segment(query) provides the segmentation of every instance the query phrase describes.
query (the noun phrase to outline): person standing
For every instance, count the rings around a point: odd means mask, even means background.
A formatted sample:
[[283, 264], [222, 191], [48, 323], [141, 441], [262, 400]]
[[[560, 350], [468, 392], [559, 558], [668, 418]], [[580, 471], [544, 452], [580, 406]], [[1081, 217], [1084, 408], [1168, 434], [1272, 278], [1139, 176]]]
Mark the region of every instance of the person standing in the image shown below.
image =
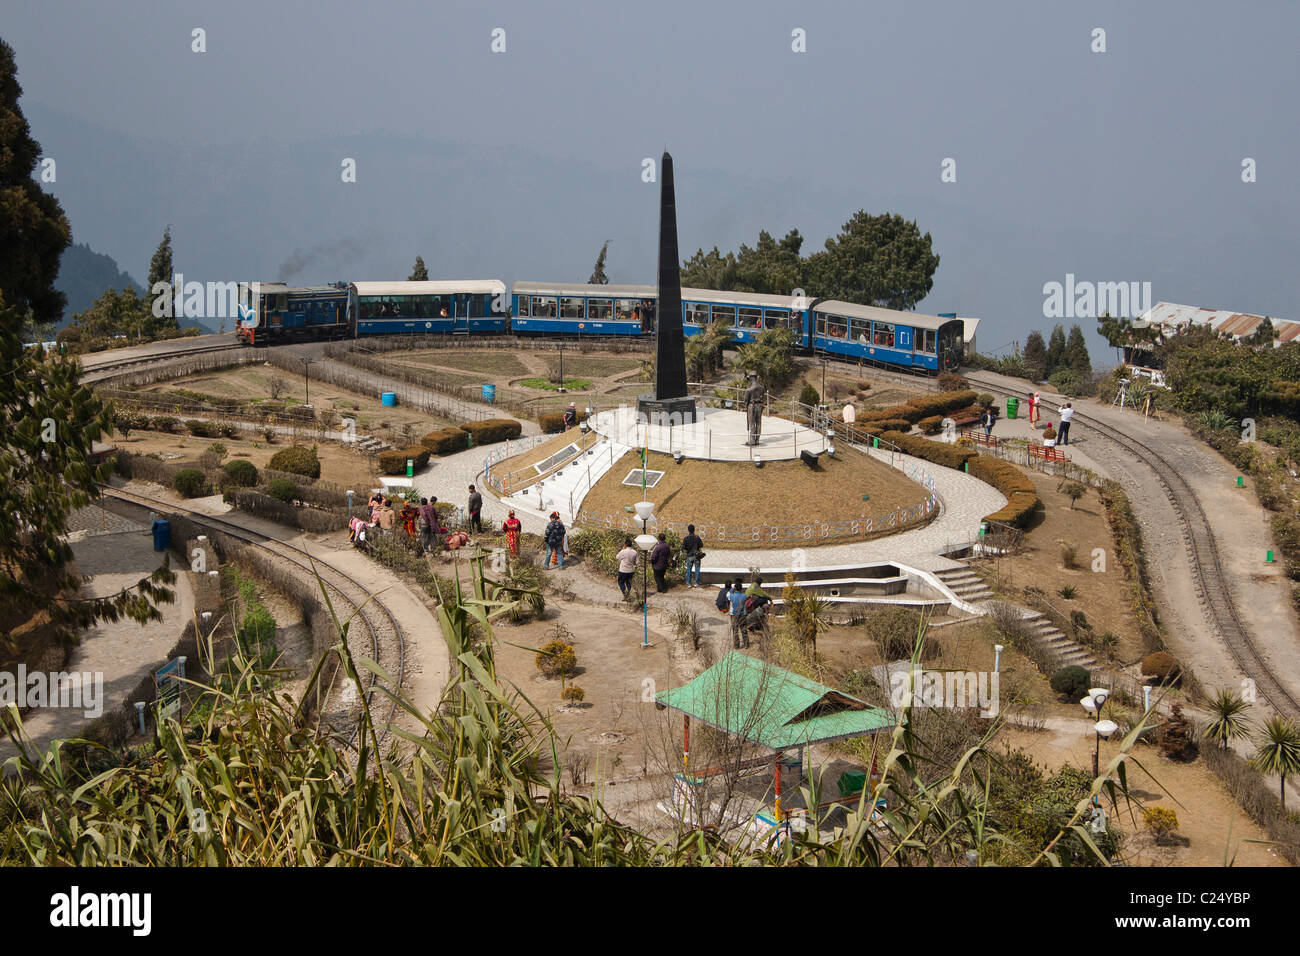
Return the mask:
[[1065, 445], [1069, 445], [1069, 434], [1070, 426], [1074, 413], [1071, 403], [1067, 402], [1061, 411], [1058, 444]]
[[396, 516], [390, 499], [384, 499], [377, 513], [377, 520], [381, 531], [390, 536], [394, 528]]
[[511, 509], [506, 520], [503, 525], [503, 530], [506, 536], [508, 550], [511, 556], [519, 557], [522, 526], [513, 509]]
[[571, 402], [563, 414], [563, 424], [566, 431], [578, 425], [578, 416], [576, 408], [576, 403]]
[[663, 593], [668, 589], [665, 578], [671, 560], [671, 550], [666, 541], [666, 534], [661, 532], [658, 536], [658, 542], [652, 550], [649, 556], [650, 566], [655, 578], [657, 593]]
[[743, 582], [741, 578], [735, 578], [729, 598], [731, 634], [734, 648], [748, 647], [748, 639], [743, 627], [743, 622], [747, 597], [743, 589]]
[[482, 501], [482, 497], [473, 484], [468, 486], [469, 493], [468, 502], [469, 521], [471, 530], [477, 533], [482, 533], [482, 523], [481, 519]]
[[687, 535], [682, 542], [682, 549], [685, 556], [685, 567], [686, 585], [688, 589], [697, 588], [699, 584], [701, 561], [704, 554], [703, 549], [703, 542], [700, 536], [696, 534], [694, 524], [688, 524]]
[[559, 569], [564, 569], [564, 558], [563, 545], [566, 529], [560, 518], [558, 511], [553, 511], [550, 516], [550, 520], [544, 532], [544, 539], [547, 551], [544, 566], [544, 571], [550, 568], [552, 555], [556, 557]]
[[624, 546], [616, 555], [618, 563], [617, 580], [620, 590], [626, 599], [632, 590], [632, 583], [638, 558], [638, 554], [631, 538], [627, 537], [624, 542]]
[[431, 550], [434, 529], [436, 525], [436, 519], [433, 508], [429, 503], [427, 497], [421, 497], [418, 509], [418, 515], [417, 526], [419, 531], [421, 550], [426, 552]]
[[1032, 428], [1036, 427], [1040, 414], [1039, 405], [1040, 397], [1038, 392], [1034, 392], [1029, 401], [1029, 420]]
[[994, 416], [991, 408], [985, 408], [981, 417], [981, 424], [985, 431], [986, 436], [986, 440], [990, 438], [992, 428], [994, 424]]

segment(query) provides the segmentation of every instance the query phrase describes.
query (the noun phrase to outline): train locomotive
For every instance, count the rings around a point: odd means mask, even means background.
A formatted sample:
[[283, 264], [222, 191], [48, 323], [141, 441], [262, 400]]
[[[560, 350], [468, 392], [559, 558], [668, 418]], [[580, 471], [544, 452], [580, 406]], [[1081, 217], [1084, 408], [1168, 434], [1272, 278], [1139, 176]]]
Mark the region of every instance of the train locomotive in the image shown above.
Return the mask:
[[[509, 290], [500, 279], [427, 281], [357, 282], [311, 287], [291, 287], [278, 283], [251, 284], [242, 294], [238, 332], [243, 343], [253, 345], [399, 334], [562, 336], [569, 338], [648, 337], [656, 333], [658, 290], [655, 286], [516, 282]], [[751, 341], [765, 329], [785, 328], [793, 332], [800, 350], [934, 375], [959, 368], [964, 356], [964, 324], [955, 314], [931, 315], [866, 306], [839, 300], [682, 288], [683, 326], [686, 336], [696, 335], [715, 322], [726, 323], [736, 344]]]

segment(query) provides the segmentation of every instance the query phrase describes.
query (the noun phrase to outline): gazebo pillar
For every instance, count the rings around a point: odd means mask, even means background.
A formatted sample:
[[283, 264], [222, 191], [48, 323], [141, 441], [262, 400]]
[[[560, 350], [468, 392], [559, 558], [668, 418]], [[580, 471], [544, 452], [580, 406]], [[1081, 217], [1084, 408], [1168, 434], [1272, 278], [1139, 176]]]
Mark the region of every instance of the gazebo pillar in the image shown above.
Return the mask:
[[683, 755], [683, 764], [684, 772], [689, 772], [689, 757], [690, 735], [690, 715], [684, 715], [684, 732]]
[[774, 807], [777, 823], [779, 826], [782, 818], [781, 797], [781, 755], [779, 751], [775, 757], [774, 764], [775, 802]]

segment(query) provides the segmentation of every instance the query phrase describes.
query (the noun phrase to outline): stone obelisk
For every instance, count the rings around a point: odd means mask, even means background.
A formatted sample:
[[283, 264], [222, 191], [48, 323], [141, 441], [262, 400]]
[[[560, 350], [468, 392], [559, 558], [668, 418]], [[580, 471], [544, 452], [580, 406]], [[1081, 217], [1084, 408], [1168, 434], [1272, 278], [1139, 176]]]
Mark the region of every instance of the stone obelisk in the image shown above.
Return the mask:
[[661, 181], [658, 265], [658, 299], [656, 339], [655, 389], [653, 394], [640, 396], [637, 411], [654, 424], [689, 424], [696, 420], [695, 398], [689, 396], [687, 386], [677, 230], [672, 158], [666, 150], [662, 156], [660, 169]]

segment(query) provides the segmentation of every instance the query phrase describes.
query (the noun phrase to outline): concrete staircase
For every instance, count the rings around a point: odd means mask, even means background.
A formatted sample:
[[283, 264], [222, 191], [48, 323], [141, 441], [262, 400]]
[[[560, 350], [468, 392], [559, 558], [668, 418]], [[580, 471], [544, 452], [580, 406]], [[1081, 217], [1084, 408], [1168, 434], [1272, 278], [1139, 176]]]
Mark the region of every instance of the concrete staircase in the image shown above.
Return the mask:
[[357, 447], [363, 454], [370, 455], [374, 455], [391, 448], [389, 444], [374, 436], [358, 436]]
[[1096, 659], [1088, 650], [1072, 640], [1053, 624], [1050, 619], [1040, 612], [1030, 610], [1023, 618], [1037, 643], [1057, 656], [1061, 666], [1077, 665], [1089, 670], [1098, 669], [1099, 665]]
[[603, 437], [593, 445], [557, 471], [537, 483], [508, 496], [505, 500], [509, 504], [544, 513], [552, 509], [559, 511], [567, 524], [573, 522], [585, 496], [607, 471], [627, 453], [632, 450], [631, 446]]
[[962, 600], [972, 603], [977, 603], [992, 599], [994, 595], [984, 582], [982, 578], [968, 568], [962, 567], [935, 572], [937, 577]]

